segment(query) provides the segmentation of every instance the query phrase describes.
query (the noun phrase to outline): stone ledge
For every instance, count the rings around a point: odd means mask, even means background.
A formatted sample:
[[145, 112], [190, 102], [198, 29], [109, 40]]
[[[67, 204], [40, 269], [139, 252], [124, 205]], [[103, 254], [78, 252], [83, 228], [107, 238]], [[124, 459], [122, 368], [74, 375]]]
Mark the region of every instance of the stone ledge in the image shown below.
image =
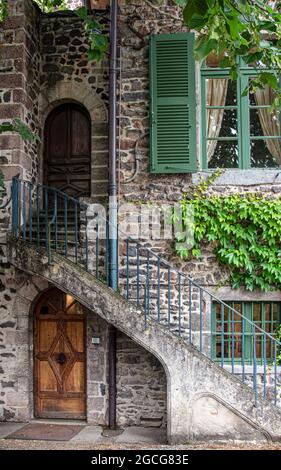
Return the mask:
[[[239, 169], [227, 169], [221, 176], [217, 178], [213, 184], [213, 186], [222, 186], [226, 185], [231, 186], [251, 186], [267, 184], [281, 184], [281, 168], [274, 169], [247, 169], [243, 170]], [[192, 174], [192, 183], [197, 185], [200, 181], [200, 178], [206, 179], [214, 172], [211, 170], [207, 171], [200, 171]]]

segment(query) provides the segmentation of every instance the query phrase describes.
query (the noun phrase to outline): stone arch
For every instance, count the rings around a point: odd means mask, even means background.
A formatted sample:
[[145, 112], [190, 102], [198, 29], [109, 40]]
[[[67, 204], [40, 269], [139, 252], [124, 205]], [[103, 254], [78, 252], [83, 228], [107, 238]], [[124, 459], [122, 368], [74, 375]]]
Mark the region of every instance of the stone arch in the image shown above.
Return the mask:
[[[108, 137], [108, 110], [103, 100], [90, 88], [83, 83], [59, 81], [53, 86], [45, 90], [41, 91], [39, 98], [39, 104], [41, 128], [44, 129], [46, 119], [50, 112], [59, 105], [65, 103], [70, 102], [79, 104], [85, 107], [89, 114], [91, 119], [91, 183], [91, 196], [96, 196], [102, 192], [101, 196], [106, 197], [107, 193], [107, 185], [108, 149], [106, 144]], [[43, 179], [43, 145], [41, 145], [40, 153], [39, 174], [40, 184]], [[102, 191], [100, 188], [100, 183], [102, 183]]]
[[[28, 421], [34, 417], [34, 365], [33, 354], [34, 332], [34, 309], [40, 297], [55, 286], [63, 292], [72, 294], [80, 303], [77, 297], [65, 287], [43, 278], [39, 275], [25, 273], [15, 295], [13, 307], [17, 314], [19, 334], [25, 339], [24, 352], [20, 346], [15, 363], [15, 371], [21, 371], [24, 376], [24, 387], [20, 389], [24, 401], [23, 414], [19, 417], [24, 421]], [[132, 338], [127, 336], [126, 331], [118, 327], [118, 341], [121, 356], [127, 355], [128, 358], [137, 357], [144, 354], [139, 347], [144, 349], [146, 361], [135, 362], [142, 372], [142, 363], [146, 372], [152, 358], [147, 362], [149, 354], [158, 360], [150, 366], [154, 372], [151, 376], [154, 381], [153, 386], [157, 386], [156, 381], [159, 376], [164, 381], [159, 364], [155, 372], [155, 367], [158, 361], [161, 365], [164, 372], [166, 382], [165, 391], [165, 408], [155, 407], [155, 412], [151, 417], [157, 422], [157, 416], [163, 416], [162, 423], [167, 432], [169, 424], [169, 418], [168, 414], [169, 404], [168, 391], [170, 379], [168, 370], [161, 354], [154, 348], [148, 348], [146, 343], [141, 341], [136, 337]], [[81, 302], [87, 310], [87, 356], [88, 367], [98, 363], [97, 358], [92, 356], [93, 349], [98, 350], [95, 346], [91, 348], [91, 335], [93, 331], [102, 338], [102, 350], [107, 343], [109, 323], [107, 319], [99, 315], [99, 309], [91, 310], [87, 304]], [[97, 408], [102, 397], [93, 397], [97, 387], [92, 379], [92, 371], [88, 368], [87, 393], [87, 421], [91, 424], [107, 425], [107, 395], [105, 399], [104, 412]], [[123, 377], [116, 375], [119, 380], [119, 393], [130, 393], [130, 384], [126, 382], [126, 372]], [[127, 425], [129, 417], [128, 409], [123, 409], [123, 403], [121, 403], [119, 411], [119, 420]], [[149, 392], [150, 399], [158, 400], [158, 392], [152, 388]], [[143, 374], [140, 383], [147, 397], [147, 392], [143, 384], [147, 384], [147, 376]], [[148, 415], [139, 410], [142, 418], [137, 424], [145, 426], [144, 422]], [[132, 368], [130, 363], [123, 362], [121, 369], [123, 374], [124, 367]], [[105, 388], [107, 385], [106, 367], [104, 370]], [[136, 346], [126, 348], [128, 341]], [[101, 367], [106, 363], [100, 359]], [[93, 400], [97, 399], [97, 405]]]
[[72, 101], [83, 104], [90, 114], [92, 120], [95, 124], [108, 122], [108, 113], [105, 104], [97, 94], [91, 89], [87, 89], [83, 83], [58, 81], [56, 85], [41, 92], [39, 99], [39, 104], [43, 121], [51, 110], [60, 103], [68, 101]]

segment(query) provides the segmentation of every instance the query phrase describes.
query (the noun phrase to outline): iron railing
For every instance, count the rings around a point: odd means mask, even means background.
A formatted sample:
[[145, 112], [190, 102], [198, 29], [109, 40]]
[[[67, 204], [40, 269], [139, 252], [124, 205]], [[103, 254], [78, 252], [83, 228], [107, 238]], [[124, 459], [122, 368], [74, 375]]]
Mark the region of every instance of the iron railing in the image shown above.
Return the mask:
[[[191, 344], [223, 368], [253, 387], [256, 403], [260, 393], [276, 405], [279, 393], [278, 360], [281, 343], [270, 333], [264, 330], [236, 309], [218, 298], [206, 288], [201, 286], [184, 273], [174, 267], [148, 246], [122, 234], [119, 240], [119, 292], [126, 300], [135, 302], [137, 307], [143, 311], [145, 324], [150, 319], [162, 324], [175, 334]], [[53, 188], [37, 185], [14, 178], [12, 185], [12, 232], [15, 238], [45, 248], [51, 263], [53, 252], [57, 252], [79, 265], [99, 279], [108, 284], [110, 264], [108, 255], [109, 239], [109, 222], [99, 215], [89, 212], [85, 204]], [[220, 305], [221, 322], [220, 329], [215, 331], [216, 338], [220, 338], [217, 357], [211, 357], [211, 343], [214, 332], [210, 329], [213, 305]], [[251, 352], [245, 350], [246, 331], [251, 334]], [[230, 353], [225, 354], [225, 342], [231, 343]], [[237, 318], [242, 330], [236, 331]], [[230, 330], [225, 330], [225, 325], [231, 325]], [[270, 359], [266, 352], [270, 349]]]

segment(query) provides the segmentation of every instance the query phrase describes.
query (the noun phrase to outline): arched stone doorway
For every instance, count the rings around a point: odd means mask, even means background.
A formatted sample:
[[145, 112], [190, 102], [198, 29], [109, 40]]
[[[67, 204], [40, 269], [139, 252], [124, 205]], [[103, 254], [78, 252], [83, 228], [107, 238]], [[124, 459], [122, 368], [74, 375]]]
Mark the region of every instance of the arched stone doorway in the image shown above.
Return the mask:
[[91, 194], [91, 119], [87, 110], [80, 104], [67, 102], [58, 106], [51, 111], [47, 118], [45, 126], [44, 169], [44, 184], [57, 189], [73, 197], [89, 197]]
[[63, 292], [56, 288], [51, 288], [41, 295], [36, 304], [34, 312], [34, 403], [35, 417], [42, 418], [86, 419], [86, 313], [84, 308], [70, 295]]

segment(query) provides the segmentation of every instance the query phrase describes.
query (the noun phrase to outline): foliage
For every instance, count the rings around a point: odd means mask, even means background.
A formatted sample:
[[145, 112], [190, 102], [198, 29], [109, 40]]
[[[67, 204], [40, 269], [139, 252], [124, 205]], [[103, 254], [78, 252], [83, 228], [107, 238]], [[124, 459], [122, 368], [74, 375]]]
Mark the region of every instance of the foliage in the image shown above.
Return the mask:
[[65, 4], [65, 0], [34, 0], [35, 2], [40, 8], [44, 13], [48, 13], [60, 10], [64, 10], [67, 9], [67, 5]]
[[0, 0], [0, 22], [5, 21], [3, 20], [7, 17], [8, 13], [7, 2], [9, 0]]
[[[0, 124], [0, 135], [5, 132], [12, 132], [17, 133], [21, 136], [24, 141], [29, 141], [33, 142], [40, 141], [40, 138], [35, 134], [30, 131], [29, 127], [18, 118], [14, 118], [11, 122], [4, 122]], [[1, 194], [1, 188], [4, 188], [4, 176], [1, 170], [0, 171], [0, 196]]]
[[184, 197], [187, 198], [202, 197], [213, 183], [225, 172], [225, 169], [219, 168], [215, 169], [205, 180], [202, 176], [198, 184], [194, 186], [190, 186], [190, 191], [186, 193], [184, 193]]
[[[84, 24], [84, 28], [89, 41], [90, 46], [88, 52], [88, 56], [89, 60], [99, 62], [103, 58], [106, 53], [108, 49], [108, 38], [104, 33], [101, 24], [90, 15], [88, 15], [87, 7], [82, 7], [75, 10], [74, 13], [82, 20]], [[35, 1], [42, 11], [46, 13], [49, 13], [61, 10], [67, 10], [67, 6], [64, 0], [35, 0]], [[7, 0], [0, 0], [0, 22], [4, 20], [8, 16], [7, 5]]]
[[216, 54], [220, 60], [219, 66], [230, 68], [230, 75], [233, 79], [237, 78], [238, 56], [247, 64], [252, 65], [259, 71], [257, 78], [251, 81], [251, 89], [263, 88], [267, 85], [271, 86], [276, 92], [274, 106], [281, 108], [281, 89], [278, 78], [281, 67], [281, 2], [269, 0], [173, 0], [183, 8], [183, 18], [188, 27], [198, 32], [195, 47], [195, 58], [201, 62], [211, 53]]
[[30, 131], [29, 127], [18, 118], [14, 118], [11, 122], [4, 122], [0, 124], [0, 134], [6, 132], [13, 132], [17, 133], [21, 136], [23, 140], [28, 141], [37, 142], [35, 141], [40, 141], [40, 138], [35, 134]]
[[82, 7], [74, 11], [79, 17], [83, 20], [85, 32], [89, 39], [90, 46], [88, 52], [89, 60], [93, 60], [99, 62], [104, 56], [107, 51], [108, 47], [108, 40], [107, 36], [103, 34], [102, 27], [99, 22], [87, 13], [87, 8]]
[[[234, 289], [244, 285], [248, 290], [260, 289], [264, 291], [281, 288], [281, 199], [272, 199], [266, 198], [256, 193], [250, 193], [246, 195], [235, 194], [230, 196], [195, 197], [192, 201], [183, 197], [181, 201], [184, 225], [188, 228], [190, 209], [192, 205], [194, 217], [193, 227], [194, 231], [194, 245], [191, 252], [181, 243], [180, 248], [177, 252], [182, 258], [186, 259], [191, 256], [200, 257], [202, 244], [207, 243], [213, 244], [215, 254], [219, 262], [231, 269], [230, 280]], [[176, 237], [176, 242], [185, 240]]]

